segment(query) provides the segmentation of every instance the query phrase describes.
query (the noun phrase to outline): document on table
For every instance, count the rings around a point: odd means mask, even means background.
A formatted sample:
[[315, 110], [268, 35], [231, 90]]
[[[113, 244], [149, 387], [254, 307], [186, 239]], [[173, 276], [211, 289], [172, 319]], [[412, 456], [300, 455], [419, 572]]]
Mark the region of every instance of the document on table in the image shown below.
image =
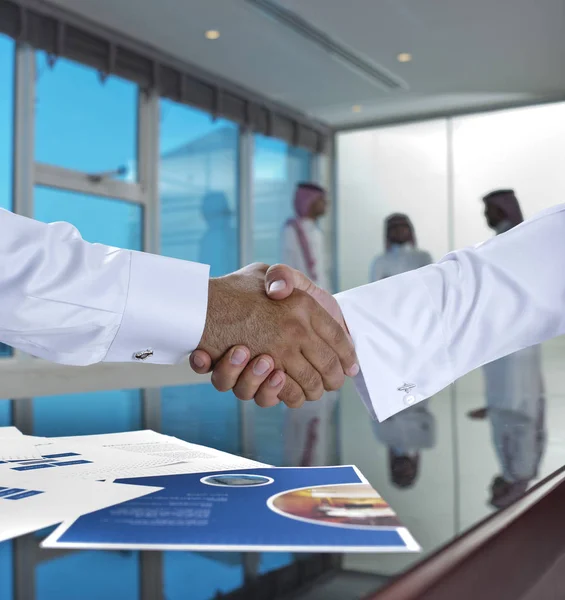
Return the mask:
[[122, 450], [84, 445], [73, 444], [69, 442], [60, 443], [55, 439], [49, 443], [42, 443], [34, 447], [39, 452], [38, 458], [31, 460], [13, 460], [0, 462], [0, 474], [8, 472], [35, 477], [41, 479], [64, 478], [102, 480], [144, 475], [146, 469], [171, 464], [168, 459], [155, 456], [131, 453]]
[[133, 472], [128, 475], [116, 475], [116, 477], [127, 477], [192, 473], [232, 469], [240, 469], [264, 467], [268, 465], [211, 448], [187, 442], [173, 437], [160, 434], [150, 430], [87, 436], [78, 436], [71, 438], [58, 438], [63, 443], [67, 443], [75, 447], [94, 447], [146, 456], [164, 460], [166, 464], [150, 466], [143, 473]]
[[153, 493], [162, 488], [156, 487], [148, 487], [120, 484], [109, 484], [86, 481], [73, 481], [57, 479], [39, 481], [36, 477], [27, 477], [12, 471], [1, 471], [0, 476], [0, 542], [48, 527], [93, 511], [99, 510]]
[[420, 550], [418, 544], [397, 517], [394, 511], [354, 466], [301, 468], [263, 468], [128, 479], [122, 483], [163, 488], [153, 494], [67, 521], [48, 537], [41, 546], [48, 548], [127, 550], [171, 550], [249, 552], [414, 552]]
[[32, 438], [24, 435], [15, 427], [2, 427], [0, 430], [0, 462], [5, 461], [21, 459], [36, 459], [41, 457], [35, 446]]

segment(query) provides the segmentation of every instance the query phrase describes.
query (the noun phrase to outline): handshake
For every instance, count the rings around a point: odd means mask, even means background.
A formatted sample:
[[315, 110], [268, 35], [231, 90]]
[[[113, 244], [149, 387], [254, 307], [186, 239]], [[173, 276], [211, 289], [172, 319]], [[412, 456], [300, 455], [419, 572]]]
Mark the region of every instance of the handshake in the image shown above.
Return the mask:
[[300, 407], [304, 401], [319, 400], [324, 391], [341, 389], [346, 375], [352, 377], [359, 372], [356, 354], [339, 305], [332, 295], [318, 287], [300, 272], [284, 265], [270, 266], [259, 264], [253, 264], [227, 276], [210, 280], [207, 318], [200, 345], [191, 355], [190, 360], [193, 371], [202, 374], [212, 370], [212, 384], [220, 391], [232, 390], [241, 401], [254, 399], [259, 406], [266, 407], [273, 406], [282, 401], [291, 408]]

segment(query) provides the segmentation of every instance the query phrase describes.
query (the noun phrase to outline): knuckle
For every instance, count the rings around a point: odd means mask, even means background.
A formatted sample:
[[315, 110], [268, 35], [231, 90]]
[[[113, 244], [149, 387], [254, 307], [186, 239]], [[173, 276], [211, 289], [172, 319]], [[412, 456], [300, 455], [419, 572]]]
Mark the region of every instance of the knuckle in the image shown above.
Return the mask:
[[305, 398], [309, 401], [317, 401], [321, 399], [323, 395], [324, 391], [324, 387], [320, 387], [316, 389], [308, 392]]
[[344, 385], [345, 381], [345, 376], [342, 370], [341, 374], [333, 376], [334, 377], [327, 379], [325, 387], [326, 391], [336, 391], [340, 389]]
[[343, 369], [339, 357], [333, 351], [328, 358], [323, 368], [323, 374], [328, 377], [333, 377], [343, 374]]
[[322, 387], [322, 381], [321, 377], [318, 372], [311, 368], [305, 368], [300, 371], [299, 378], [297, 382], [306, 391], [310, 392], [314, 392]]
[[213, 371], [211, 378], [211, 382], [216, 389], [221, 392], [225, 392], [230, 390], [233, 387], [229, 379], [224, 376], [221, 372]]
[[334, 344], [338, 345], [344, 341], [345, 337], [345, 333], [342, 328], [338, 323], [334, 321], [333, 323], [329, 323], [332, 329], [331, 334], [331, 338]]
[[295, 407], [299, 406], [303, 403], [304, 399], [304, 395], [302, 391], [297, 387], [293, 386], [285, 386], [279, 395], [280, 399], [284, 401], [287, 406], [291, 407]]

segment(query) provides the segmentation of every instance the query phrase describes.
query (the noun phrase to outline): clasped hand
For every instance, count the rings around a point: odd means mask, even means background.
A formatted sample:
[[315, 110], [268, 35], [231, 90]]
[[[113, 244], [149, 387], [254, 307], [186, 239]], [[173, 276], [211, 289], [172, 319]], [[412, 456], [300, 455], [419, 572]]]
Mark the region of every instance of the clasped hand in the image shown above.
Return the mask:
[[301, 406], [305, 400], [318, 400], [325, 391], [337, 390], [343, 385], [345, 376], [355, 376], [359, 370], [355, 351], [338, 304], [332, 295], [320, 289], [300, 272], [283, 265], [271, 267], [261, 264], [254, 264], [227, 276], [210, 280], [208, 311], [204, 333], [198, 349], [192, 353], [190, 361], [194, 371], [202, 374], [212, 370], [212, 384], [220, 391], [232, 390], [241, 401], [254, 399], [259, 406], [268, 407], [283, 401], [287, 406], [294, 408]]

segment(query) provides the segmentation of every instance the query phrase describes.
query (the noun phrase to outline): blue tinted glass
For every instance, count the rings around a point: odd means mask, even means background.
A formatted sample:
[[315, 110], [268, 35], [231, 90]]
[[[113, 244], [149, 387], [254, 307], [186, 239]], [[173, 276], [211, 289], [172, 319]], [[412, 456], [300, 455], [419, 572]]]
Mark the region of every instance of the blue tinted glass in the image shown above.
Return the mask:
[[99, 600], [103, 599], [138, 600], [140, 574], [138, 553], [130, 552], [79, 552], [65, 557], [52, 559], [36, 566], [36, 600]]
[[53, 67], [49, 66], [46, 53], [37, 51], [36, 132], [36, 161], [91, 173], [112, 171], [124, 166], [127, 170], [126, 179], [136, 179], [135, 168], [137, 156], [137, 85], [112, 77], [102, 82], [96, 70], [64, 59], [58, 59]]
[[43, 436], [62, 436], [107, 433], [140, 429], [142, 420], [141, 409], [141, 390], [114, 390], [112, 391], [101, 391], [41, 397], [35, 398], [33, 404], [34, 435]]
[[210, 264], [212, 277], [232, 272], [238, 268], [238, 208], [237, 185], [238, 129], [235, 124], [222, 120], [213, 121], [210, 115], [166, 100], [161, 100], [160, 155], [161, 239], [161, 251], [163, 255]]
[[[12, 545], [8, 542], [0, 543], [0, 599], [8, 599], [12, 598]], [[7, 426], [11, 424], [11, 402], [8, 400], [0, 400], [0, 426]], [[2, 40], [0, 37], [0, 44]]]
[[[14, 54], [15, 45], [12, 40], [0, 34], [0, 84], [3, 90], [0, 94], [0, 208], [12, 210], [12, 184], [13, 154], [12, 146], [13, 140], [13, 105], [14, 83]], [[12, 349], [7, 345], [0, 343], [0, 357], [12, 355]]]
[[0, 427], [10, 425], [12, 420], [11, 413], [11, 400], [0, 400]]
[[[219, 592], [227, 593], [241, 587], [244, 583], [243, 570], [241, 564], [241, 555], [236, 553], [201, 553], [167, 552], [164, 555], [164, 577], [165, 599], [170, 600], [209, 600], [220, 597]], [[187, 574], [195, 574], [191, 576]]]
[[167, 387], [162, 389], [162, 427], [163, 433], [183, 439], [187, 441], [213, 447], [228, 452], [236, 454], [241, 453], [239, 412], [240, 408], [239, 402], [232, 393], [220, 393], [210, 384]]
[[291, 147], [279, 140], [256, 135], [255, 144], [253, 171], [253, 260], [273, 264], [280, 261], [280, 236], [283, 225], [293, 214], [293, 199], [296, 183], [310, 180], [312, 155], [308, 151]]
[[[162, 388], [161, 416], [163, 433], [195, 443], [213, 447], [227, 452], [239, 454], [241, 450], [240, 437], [239, 402], [232, 393], [221, 393], [216, 391], [210, 383], [201, 385], [179, 386]], [[226, 592], [239, 588], [243, 583], [243, 570], [240, 553], [192, 553], [166, 552], [164, 559], [164, 572], [166, 596], [167, 600], [207, 600], [216, 596], [217, 591]], [[189, 571], [199, 575], [191, 579], [190, 588], [186, 584], [186, 575]]]
[[0, 79], [2, 90], [0, 97], [0, 208], [11, 210], [12, 206], [12, 184], [13, 152], [12, 146], [13, 142], [13, 105], [14, 83], [14, 41], [0, 34]]
[[[281, 261], [281, 251], [280, 236], [284, 224], [293, 214], [293, 199], [296, 183], [310, 180], [312, 155], [305, 150], [294, 148], [281, 141], [255, 134], [253, 174], [253, 260], [273, 264]], [[254, 406], [248, 414], [251, 422], [247, 429], [252, 437], [251, 446], [255, 452], [253, 458], [268, 464], [283, 465], [284, 406], [280, 405], [268, 410], [261, 410]], [[292, 555], [287, 553], [263, 553], [260, 557], [258, 571], [262, 574], [285, 566], [292, 562]]]
[[0, 543], [0, 598], [8, 600], [12, 598], [13, 590], [12, 569], [13, 571], [12, 558], [12, 546], [10, 542]]
[[142, 206], [123, 201], [87, 195], [50, 188], [36, 187], [34, 197], [35, 219], [45, 222], [66, 221], [77, 227], [83, 238], [90, 242], [137, 250], [142, 250], [143, 211]]

